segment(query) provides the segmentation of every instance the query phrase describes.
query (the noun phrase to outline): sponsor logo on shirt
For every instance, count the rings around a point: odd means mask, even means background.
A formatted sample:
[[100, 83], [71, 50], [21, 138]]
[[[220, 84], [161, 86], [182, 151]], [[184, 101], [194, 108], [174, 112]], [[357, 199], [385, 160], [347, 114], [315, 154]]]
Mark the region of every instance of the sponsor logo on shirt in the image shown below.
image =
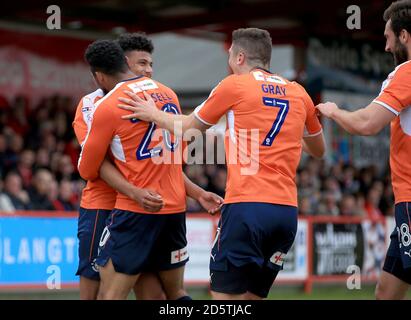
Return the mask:
[[158, 87], [156, 83], [152, 80], [143, 80], [143, 81], [131, 83], [132, 84], [126, 85], [135, 93], [141, 92], [147, 90], [151, 90], [158, 89]]

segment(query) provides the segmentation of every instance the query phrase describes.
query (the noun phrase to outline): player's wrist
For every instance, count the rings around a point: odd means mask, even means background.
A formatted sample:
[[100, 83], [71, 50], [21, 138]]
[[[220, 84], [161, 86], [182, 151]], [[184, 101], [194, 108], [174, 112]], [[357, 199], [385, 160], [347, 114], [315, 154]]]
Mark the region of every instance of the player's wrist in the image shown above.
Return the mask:
[[186, 185], [186, 187], [187, 195], [193, 199], [197, 201], [199, 201], [200, 198], [205, 195], [206, 191], [200, 187], [193, 183], [189, 186]]
[[152, 117], [151, 121], [156, 123], [157, 124], [159, 123], [161, 119], [161, 115], [163, 112], [155, 108], [151, 114], [151, 119]]
[[199, 187], [198, 188], [196, 191], [196, 198], [194, 199], [199, 200], [200, 198], [204, 198], [207, 194], [207, 191], [206, 191], [203, 189]]
[[335, 108], [331, 110], [330, 114], [330, 118], [334, 120], [337, 119], [341, 110], [337, 107], [335, 107]]
[[139, 202], [140, 198], [141, 189], [136, 187], [137, 186], [130, 185], [130, 186], [126, 195], [133, 200], [137, 202]]

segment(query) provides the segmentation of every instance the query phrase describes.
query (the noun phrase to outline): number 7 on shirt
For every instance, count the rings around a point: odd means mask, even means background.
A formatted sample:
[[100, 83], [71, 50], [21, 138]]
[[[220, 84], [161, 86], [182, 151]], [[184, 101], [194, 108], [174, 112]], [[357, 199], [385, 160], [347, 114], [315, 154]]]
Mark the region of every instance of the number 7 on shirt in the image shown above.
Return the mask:
[[289, 107], [289, 102], [288, 100], [272, 98], [268, 97], [263, 97], [263, 103], [265, 106], [274, 107], [279, 109], [277, 116], [270, 130], [262, 143], [263, 146], [271, 146], [274, 140], [280, 131], [283, 124], [288, 113]]

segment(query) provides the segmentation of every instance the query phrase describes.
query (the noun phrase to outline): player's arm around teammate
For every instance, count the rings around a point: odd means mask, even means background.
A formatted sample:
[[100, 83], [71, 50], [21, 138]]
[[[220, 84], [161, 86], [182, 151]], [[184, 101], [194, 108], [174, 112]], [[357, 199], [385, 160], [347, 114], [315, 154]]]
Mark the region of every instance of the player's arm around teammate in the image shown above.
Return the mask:
[[368, 136], [377, 134], [379, 132], [395, 118], [395, 114], [379, 104], [373, 102], [366, 107], [352, 112], [341, 109], [334, 103], [330, 102], [318, 104], [317, 109], [326, 117], [334, 120], [335, 121], [348, 132], [354, 135], [359, 135]]
[[391, 122], [390, 155], [391, 177], [395, 200], [395, 217], [396, 227], [390, 236], [391, 240], [376, 289], [376, 299], [403, 299], [411, 283], [411, 251], [409, 237], [410, 214], [409, 205], [411, 201], [411, 168], [409, 157], [411, 150], [410, 126], [411, 122], [410, 112], [411, 98], [411, 0], [402, 0], [393, 3], [384, 13], [384, 19], [386, 23], [384, 34], [386, 41], [385, 50], [393, 55], [396, 67], [384, 82], [380, 94], [367, 107], [351, 112], [341, 109], [334, 103], [329, 102], [317, 105], [317, 109], [325, 116], [335, 121], [349, 133], [357, 135], [375, 135]]
[[135, 201], [142, 207], [146, 210], [150, 212], [158, 212], [164, 205], [162, 197], [156, 191], [147, 189], [139, 188], [128, 182], [124, 177], [118, 170], [108, 159], [104, 159], [104, 160], [100, 168], [100, 176], [109, 186], [123, 194], [127, 195], [131, 199]]
[[[174, 115], [158, 112], [158, 111], [152, 98], [144, 92], [145, 99], [143, 99], [137, 95], [129, 91], [124, 92], [131, 98], [119, 98], [120, 103], [118, 107], [133, 112], [129, 115], [126, 115], [121, 118], [126, 119], [139, 118], [151, 122], [155, 122], [161, 127], [177, 135], [182, 136], [187, 130], [192, 128], [204, 131], [208, 129], [211, 125], [205, 124], [197, 119], [194, 112], [189, 115]], [[318, 135], [308, 135], [304, 137], [302, 142], [303, 150], [315, 158], [320, 158], [324, 155], [325, 149], [325, 143], [323, 133]], [[181, 125], [177, 126], [174, 123], [180, 122]]]

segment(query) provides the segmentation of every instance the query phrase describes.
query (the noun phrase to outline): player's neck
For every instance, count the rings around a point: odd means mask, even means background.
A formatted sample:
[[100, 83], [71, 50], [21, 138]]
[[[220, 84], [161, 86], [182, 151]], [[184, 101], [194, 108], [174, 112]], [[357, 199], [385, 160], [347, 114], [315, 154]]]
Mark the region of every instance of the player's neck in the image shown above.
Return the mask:
[[248, 74], [253, 71], [259, 69], [269, 72], [268, 70], [268, 66], [254, 66], [244, 65], [240, 67], [239, 67], [234, 73], [238, 75], [243, 75]]
[[134, 78], [136, 77], [136, 75], [130, 71], [129, 71], [119, 74], [117, 81], [118, 80], [117, 82], [119, 82]]
[[258, 65], [254, 66], [249, 66], [247, 72], [248, 73], [249, 73], [256, 70], [262, 70], [266, 72], [270, 72], [269, 70], [269, 66], [267, 65]]

